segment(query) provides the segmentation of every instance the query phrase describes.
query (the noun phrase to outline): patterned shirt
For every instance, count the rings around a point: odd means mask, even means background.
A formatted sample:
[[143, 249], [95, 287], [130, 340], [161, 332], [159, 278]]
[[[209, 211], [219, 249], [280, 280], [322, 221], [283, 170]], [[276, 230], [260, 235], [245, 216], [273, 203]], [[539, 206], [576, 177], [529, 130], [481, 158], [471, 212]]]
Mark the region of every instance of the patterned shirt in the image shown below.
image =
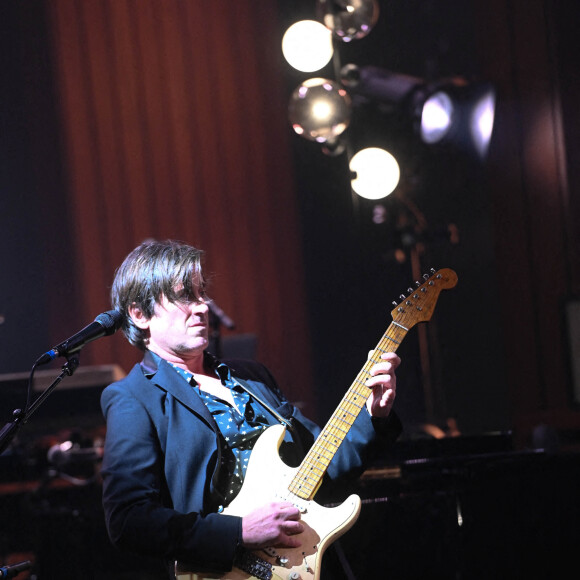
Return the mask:
[[241, 489], [252, 449], [257, 439], [266, 427], [275, 423], [275, 418], [265, 408], [252, 398], [249, 394], [232, 375], [230, 369], [223, 363], [217, 363], [216, 374], [224, 386], [230, 389], [234, 402], [234, 408], [226, 401], [200, 389], [191, 372], [172, 365], [175, 369], [196, 391], [200, 396], [217, 423], [221, 437], [221, 465], [218, 487], [227, 503], [234, 499]]

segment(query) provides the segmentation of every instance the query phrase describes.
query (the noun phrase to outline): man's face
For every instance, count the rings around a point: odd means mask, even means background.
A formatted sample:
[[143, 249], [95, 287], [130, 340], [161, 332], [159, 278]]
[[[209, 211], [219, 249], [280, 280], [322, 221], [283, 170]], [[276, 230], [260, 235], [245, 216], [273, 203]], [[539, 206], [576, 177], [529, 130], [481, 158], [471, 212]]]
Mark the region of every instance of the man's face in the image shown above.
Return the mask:
[[182, 300], [170, 303], [163, 295], [161, 302], [155, 306], [154, 315], [149, 319], [144, 318], [142, 313], [131, 312], [133, 319], [138, 327], [149, 330], [148, 348], [163, 358], [172, 362], [181, 362], [201, 354], [208, 345], [208, 305], [203, 299], [197, 300]]

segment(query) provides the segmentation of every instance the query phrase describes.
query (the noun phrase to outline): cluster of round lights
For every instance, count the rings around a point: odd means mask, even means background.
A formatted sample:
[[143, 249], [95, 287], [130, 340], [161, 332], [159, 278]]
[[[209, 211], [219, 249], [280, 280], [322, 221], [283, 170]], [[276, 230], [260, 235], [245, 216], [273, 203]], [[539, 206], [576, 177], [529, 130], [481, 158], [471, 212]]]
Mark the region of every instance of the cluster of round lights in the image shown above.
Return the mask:
[[[458, 96], [466, 87], [456, 79], [446, 87], [428, 87], [419, 79], [366, 67], [359, 69], [354, 65], [346, 65], [341, 72], [341, 82], [320, 77], [307, 79], [292, 92], [289, 105], [289, 120], [295, 132], [305, 138], [320, 144], [325, 153], [338, 154], [345, 150], [340, 138], [350, 124], [352, 108], [351, 91], [372, 98], [388, 100], [413, 93], [417, 98], [413, 113], [422, 142], [430, 145], [443, 142], [464, 126], [468, 126], [468, 138], [480, 157], [484, 158], [490, 140], [494, 121], [495, 98], [492, 88], [488, 87], [467, 105]], [[289, 27], [282, 40], [282, 51], [288, 63], [301, 72], [311, 73], [320, 70], [329, 64], [334, 54], [335, 41], [348, 42], [365, 37], [372, 30], [378, 19], [379, 9], [377, 0], [344, 0], [338, 3], [333, 0], [317, 0], [321, 20], [306, 20], [298, 22]], [[399, 166], [395, 158], [384, 149], [370, 148], [354, 154], [349, 163], [352, 176], [352, 188], [359, 195], [372, 199], [379, 199], [392, 193], [398, 185], [400, 174]]]
[[[334, 39], [347, 42], [365, 37], [376, 24], [379, 13], [378, 1], [374, 0], [351, 0], [341, 3], [341, 7], [330, 10], [325, 0], [318, 1], [322, 21], [305, 20], [292, 24], [283, 36], [282, 49], [286, 61], [293, 67], [301, 72], [312, 73], [328, 65], [334, 54]], [[349, 127], [352, 108], [351, 99], [346, 89], [338, 82], [324, 78], [310, 78], [299, 85], [291, 95], [289, 106], [289, 119], [292, 127], [297, 134], [322, 145], [325, 151], [335, 151], [339, 136]], [[390, 194], [397, 186], [400, 174], [398, 163], [389, 152], [376, 148], [367, 148], [355, 154], [349, 164], [352, 176], [352, 187], [357, 194], [370, 199], [378, 199]]]

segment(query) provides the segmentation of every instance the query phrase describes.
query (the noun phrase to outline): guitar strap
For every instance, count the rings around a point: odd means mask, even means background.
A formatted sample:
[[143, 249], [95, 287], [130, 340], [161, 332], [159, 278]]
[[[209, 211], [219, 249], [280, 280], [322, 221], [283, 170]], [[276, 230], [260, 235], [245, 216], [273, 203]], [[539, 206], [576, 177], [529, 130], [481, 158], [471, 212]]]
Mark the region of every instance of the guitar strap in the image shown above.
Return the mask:
[[[273, 576], [271, 563], [261, 558], [252, 552], [239, 546], [234, 561], [234, 565], [259, 580], [271, 580]], [[302, 443], [292, 423], [292, 416], [288, 419], [284, 417], [275, 409], [267, 403], [252, 390], [248, 386], [244, 380], [234, 377], [239, 386], [273, 415], [280, 423], [286, 427], [291, 434], [293, 440], [299, 448], [301, 453], [303, 452]]]
[[288, 418], [283, 417], [282, 415], [260, 397], [251, 389], [248, 386], [243, 379], [236, 377], [234, 378], [242, 388], [259, 403], [263, 406], [283, 425], [287, 428], [291, 435], [293, 440], [299, 447], [299, 451], [301, 455], [304, 455], [304, 451], [302, 446], [302, 442], [292, 422], [292, 417]]

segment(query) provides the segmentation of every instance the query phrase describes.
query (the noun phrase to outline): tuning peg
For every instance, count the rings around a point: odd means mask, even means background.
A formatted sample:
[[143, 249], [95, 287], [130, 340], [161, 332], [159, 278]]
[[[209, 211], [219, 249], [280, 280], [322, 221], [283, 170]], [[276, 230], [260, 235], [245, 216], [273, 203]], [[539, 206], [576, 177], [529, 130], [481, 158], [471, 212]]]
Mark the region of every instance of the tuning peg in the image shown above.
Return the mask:
[[423, 277], [424, 280], [427, 280], [429, 278], [429, 274], [424, 274]]
[[433, 275], [434, 274], [436, 273], [436, 270], [433, 268], [431, 268], [430, 271]]
[[419, 281], [417, 281], [414, 283], [418, 286], [422, 285], [421, 284], [421, 282]]
[[412, 288], [408, 288], [407, 291], [408, 295], [409, 294], [413, 292], [413, 289]]
[[400, 297], [401, 300], [405, 300], [406, 296], [403, 294], [401, 294]]
[[392, 305], [395, 306], [399, 305], [398, 304], [396, 301], [392, 301]]

